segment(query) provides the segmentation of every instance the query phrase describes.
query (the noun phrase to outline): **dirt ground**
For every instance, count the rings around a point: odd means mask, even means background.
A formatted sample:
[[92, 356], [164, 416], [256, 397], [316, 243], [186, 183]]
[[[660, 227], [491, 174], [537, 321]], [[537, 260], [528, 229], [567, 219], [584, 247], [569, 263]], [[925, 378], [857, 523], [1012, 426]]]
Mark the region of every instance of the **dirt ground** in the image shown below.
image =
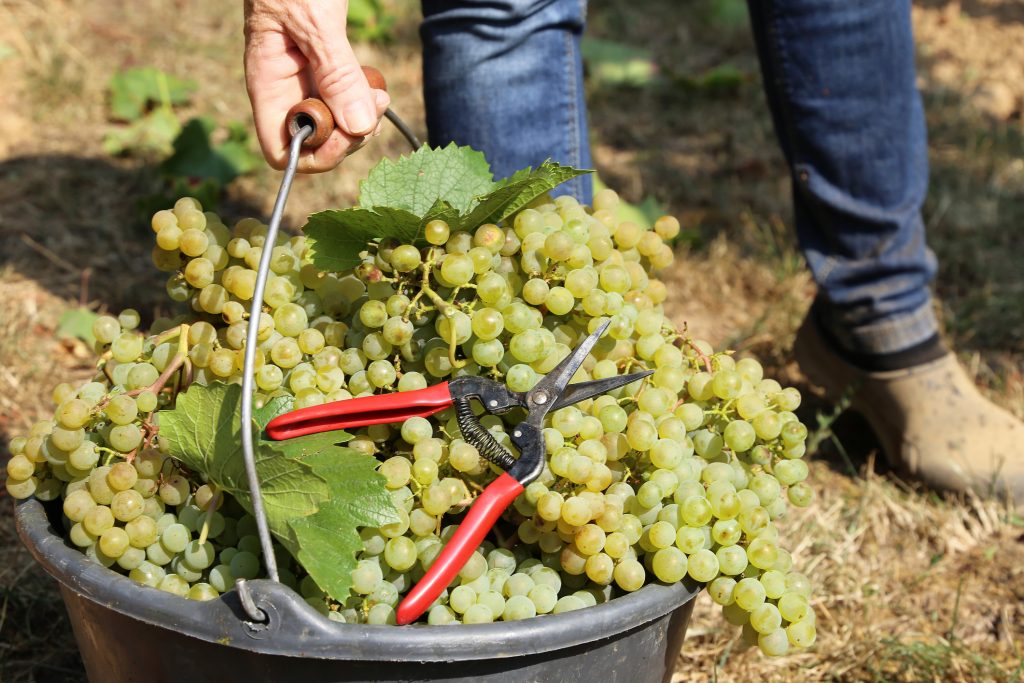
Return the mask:
[[[935, 495], [899, 479], [882, 464], [876, 445], [857, 416], [835, 416], [805, 383], [787, 350], [815, 291], [793, 242], [787, 174], [774, 142], [746, 20], [725, 0], [594, 0], [589, 31], [594, 35], [648, 48], [669, 82], [629, 90], [592, 85], [589, 95], [596, 166], [603, 179], [633, 202], [652, 196], [683, 221], [689, 234], [672, 277], [671, 309], [675, 318], [716, 345], [752, 352], [764, 360], [771, 375], [800, 387], [809, 396], [801, 413], [821, 446], [810, 464], [818, 505], [784, 521], [797, 564], [816, 581], [820, 636], [812, 650], [776, 661], [742, 649], [737, 634], [701, 595], [673, 681], [1022, 681], [1024, 675], [1024, 521], [992, 502]], [[52, 385], [87, 375], [90, 359], [79, 346], [54, 340], [60, 313], [84, 303], [103, 311], [135, 306], [150, 318], [158, 312], [164, 289], [149, 259], [151, 234], [141, 221], [137, 202], [158, 183], [148, 162], [105, 155], [102, 137], [110, 129], [105, 88], [111, 75], [126, 66], [149, 65], [197, 80], [199, 89], [181, 115], [207, 114], [220, 121], [250, 121], [242, 78], [239, 4], [182, 0], [0, 0], [0, 365], [0, 446], [49, 411]], [[1024, 415], [1024, 263], [1019, 231], [1024, 219], [1024, 6], [1019, 0], [918, 0], [913, 7], [920, 73], [931, 135], [932, 187], [924, 218], [941, 267], [936, 285], [946, 337], [984, 392], [1018, 415]], [[34, 564], [14, 534], [8, 501], [0, 499], [0, 682], [82, 681], [81, 666], [55, 586]], [[408, 0], [385, 3], [401, 13], [391, 45], [358, 45], [361, 58], [386, 72], [396, 109], [422, 134], [423, 126], [415, 5]], [[354, 157], [337, 173], [299, 179], [289, 204], [287, 222], [297, 227], [309, 211], [350, 204], [359, 179], [378, 158], [403, 153], [403, 139], [389, 129], [375, 145]], [[264, 169], [234, 182], [222, 212], [233, 217], [268, 214], [280, 176]], [[711, 87], [701, 76], [725, 64], [733, 75], [724, 85]]]

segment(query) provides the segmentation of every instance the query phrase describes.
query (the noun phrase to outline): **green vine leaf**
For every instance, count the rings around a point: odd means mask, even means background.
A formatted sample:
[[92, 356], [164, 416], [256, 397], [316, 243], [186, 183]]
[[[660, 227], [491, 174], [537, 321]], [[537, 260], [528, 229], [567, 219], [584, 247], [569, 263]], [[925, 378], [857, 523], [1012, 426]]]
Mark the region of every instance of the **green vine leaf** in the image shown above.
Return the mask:
[[[344, 431], [334, 431], [281, 441], [257, 440], [254, 453], [268, 525], [275, 538], [302, 563], [319, 586], [333, 598], [342, 601], [348, 596], [356, 553], [362, 548], [358, 530], [362, 526], [378, 526], [399, 520], [386, 488], [384, 477], [376, 472], [377, 459], [338, 444], [352, 438]], [[171, 455], [238, 500], [251, 513], [253, 509], [240, 444], [239, 422], [241, 387], [215, 383], [208, 386], [194, 385], [178, 397], [174, 409], [159, 412], [161, 436], [168, 440]], [[292, 407], [288, 400], [276, 399], [253, 415], [258, 429], [262, 429], [269, 420]]]
[[395, 161], [385, 159], [376, 166], [361, 185], [359, 208], [312, 213], [303, 229], [309, 241], [313, 263], [322, 270], [338, 272], [358, 266], [369, 242], [382, 238], [394, 238], [400, 243], [422, 245], [423, 228], [430, 220], [443, 219], [453, 231], [474, 229], [484, 223], [502, 221], [564, 182], [588, 172], [548, 161], [543, 162], [537, 169], [526, 169], [503, 181], [495, 182], [483, 154], [469, 148], [450, 145], [441, 149], [424, 147], [410, 155]]

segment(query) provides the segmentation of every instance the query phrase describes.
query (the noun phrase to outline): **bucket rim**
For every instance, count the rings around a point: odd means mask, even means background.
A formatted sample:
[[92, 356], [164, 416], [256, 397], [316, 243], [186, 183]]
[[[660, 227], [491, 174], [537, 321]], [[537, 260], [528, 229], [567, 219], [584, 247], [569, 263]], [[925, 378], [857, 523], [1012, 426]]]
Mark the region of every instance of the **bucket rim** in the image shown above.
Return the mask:
[[289, 587], [263, 578], [246, 582], [256, 605], [270, 616], [266, 625], [248, 623], [235, 587], [211, 601], [195, 602], [141, 584], [89, 560], [81, 551], [68, 545], [52, 527], [43, 504], [34, 498], [17, 502], [15, 513], [18, 534], [38, 563], [61, 584], [65, 599], [84, 599], [151, 626], [177, 631], [207, 642], [264, 654], [346, 660], [406, 661], [461, 661], [515, 657], [566, 649], [622, 635], [677, 610], [697, 596], [702, 585], [687, 581], [669, 585], [650, 583], [639, 590], [592, 607], [518, 621], [483, 624], [434, 626], [421, 624], [399, 627], [338, 623], [325, 618]]

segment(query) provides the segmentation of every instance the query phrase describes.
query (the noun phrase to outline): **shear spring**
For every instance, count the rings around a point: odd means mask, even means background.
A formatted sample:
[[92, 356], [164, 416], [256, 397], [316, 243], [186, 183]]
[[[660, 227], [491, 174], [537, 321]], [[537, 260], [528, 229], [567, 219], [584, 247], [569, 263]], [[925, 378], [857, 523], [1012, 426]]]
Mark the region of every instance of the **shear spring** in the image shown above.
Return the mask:
[[511, 453], [496, 440], [487, 429], [482, 426], [475, 415], [468, 399], [459, 397], [453, 399], [457, 422], [465, 441], [476, 447], [481, 456], [507, 471], [515, 464], [515, 460]]

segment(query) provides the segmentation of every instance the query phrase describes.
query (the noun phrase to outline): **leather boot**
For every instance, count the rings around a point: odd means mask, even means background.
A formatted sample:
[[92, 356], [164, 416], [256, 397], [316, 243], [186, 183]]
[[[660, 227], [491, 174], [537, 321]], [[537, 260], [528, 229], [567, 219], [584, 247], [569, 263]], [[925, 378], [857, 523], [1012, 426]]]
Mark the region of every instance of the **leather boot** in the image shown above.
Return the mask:
[[829, 345], [812, 317], [808, 315], [797, 334], [793, 351], [802, 370], [811, 382], [824, 388], [829, 398], [836, 401], [850, 385], [855, 387], [851, 407], [864, 416], [878, 438], [890, 465], [936, 489], [956, 491], [971, 489], [982, 495], [994, 495], [1009, 499], [1019, 507], [1024, 501], [1024, 422], [983, 397], [951, 352], [931, 362], [898, 371], [868, 372], [846, 362]]

